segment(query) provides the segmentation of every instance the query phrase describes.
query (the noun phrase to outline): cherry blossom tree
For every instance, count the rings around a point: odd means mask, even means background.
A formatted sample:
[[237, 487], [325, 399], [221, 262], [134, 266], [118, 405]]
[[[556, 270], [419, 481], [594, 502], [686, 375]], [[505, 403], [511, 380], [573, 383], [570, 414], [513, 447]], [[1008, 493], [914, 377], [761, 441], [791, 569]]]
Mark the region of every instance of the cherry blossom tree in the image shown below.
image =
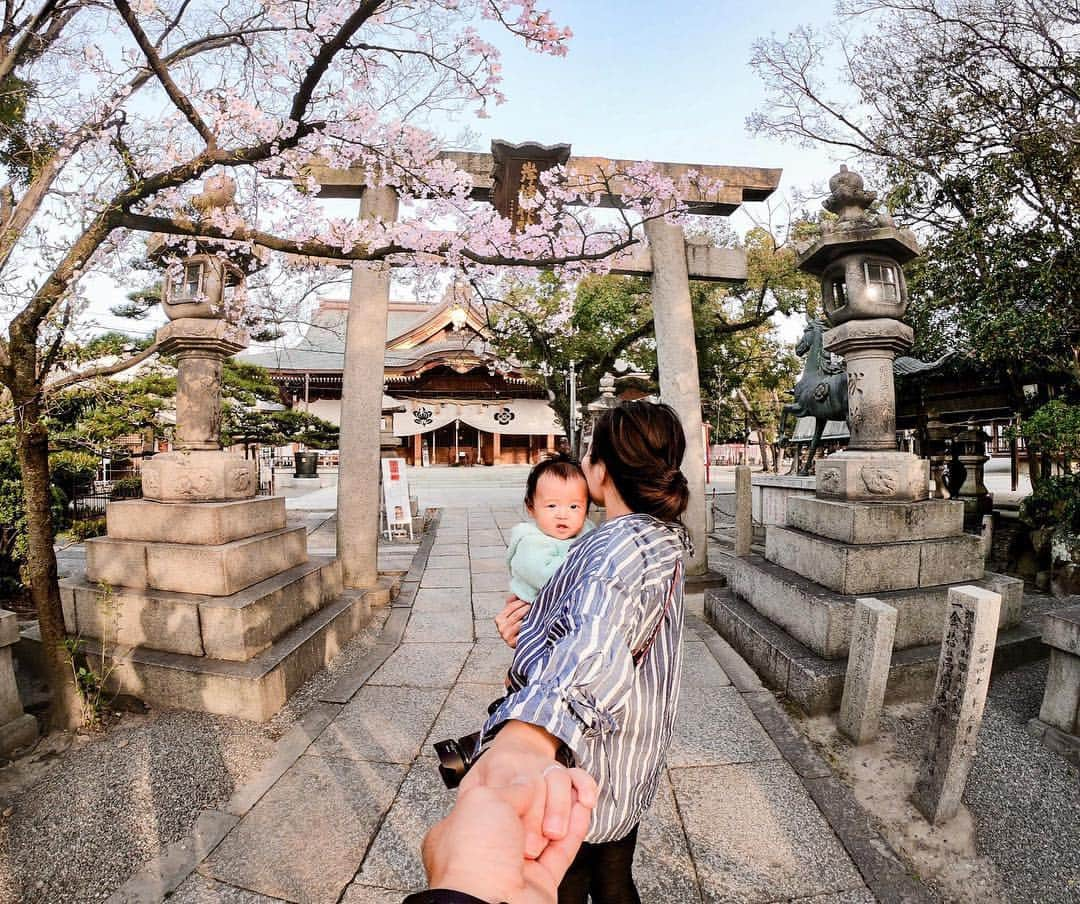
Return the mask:
[[[27, 573], [41, 628], [45, 659], [54, 695], [52, 725], [72, 725], [80, 709], [62, 653], [63, 625], [49, 511], [48, 438], [42, 408], [49, 386], [70, 385], [86, 374], [66, 369], [63, 354], [87, 304], [91, 274], [125, 280], [146, 232], [171, 235], [179, 254], [194, 235], [285, 252], [288, 266], [303, 267], [305, 258], [376, 262], [397, 256], [422, 267], [449, 266], [481, 280], [500, 266], [530, 265], [573, 271], [603, 268], [607, 260], [641, 239], [642, 221], [657, 216], [680, 217], [689, 211], [676, 202], [689, 190], [642, 164], [625, 172], [548, 170], [536, 197], [521, 200], [534, 221], [518, 233], [494, 209], [470, 200], [471, 178], [440, 155], [443, 142], [428, 128], [443, 115], [471, 107], [480, 116], [501, 100], [498, 40], [520, 40], [537, 52], [563, 56], [572, 34], [529, 0], [232, 0], [224, 4], [193, 0], [4, 0], [0, 31], [0, 163], [6, 183], [0, 191], [0, 317], [8, 326], [0, 341], [0, 378], [15, 425], [30, 543]], [[393, 224], [330, 216], [319, 196], [318, 165], [357, 169], [368, 186], [394, 185], [405, 214]], [[222, 209], [199, 204], [201, 182], [227, 174], [239, 186], [234, 200]], [[597, 211], [602, 198], [617, 192], [623, 201], [617, 213]], [[123, 370], [134, 358], [92, 368], [93, 376]]]

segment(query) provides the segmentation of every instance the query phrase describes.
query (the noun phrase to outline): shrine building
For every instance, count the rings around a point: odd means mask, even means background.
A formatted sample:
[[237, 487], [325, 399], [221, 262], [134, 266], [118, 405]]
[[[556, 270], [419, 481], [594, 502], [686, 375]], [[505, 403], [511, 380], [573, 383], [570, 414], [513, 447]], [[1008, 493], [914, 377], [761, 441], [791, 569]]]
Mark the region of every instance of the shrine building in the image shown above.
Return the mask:
[[[449, 294], [441, 304], [389, 302], [384, 368], [383, 436], [394, 438], [384, 443], [383, 454], [405, 458], [410, 465], [532, 464], [541, 459], [564, 435], [542, 385], [520, 369], [503, 370], [485, 337], [484, 318]], [[308, 412], [340, 425], [347, 305], [345, 300], [321, 300], [301, 341], [292, 347], [254, 352], [241, 356], [241, 361], [265, 367], [281, 389], [284, 404]]]

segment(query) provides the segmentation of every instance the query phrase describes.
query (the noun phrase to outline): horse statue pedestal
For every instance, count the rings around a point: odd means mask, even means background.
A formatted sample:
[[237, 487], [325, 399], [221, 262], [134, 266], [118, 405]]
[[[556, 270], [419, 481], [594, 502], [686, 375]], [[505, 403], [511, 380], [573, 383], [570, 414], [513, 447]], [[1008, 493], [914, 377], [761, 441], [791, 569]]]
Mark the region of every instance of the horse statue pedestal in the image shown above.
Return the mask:
[[911, 453], [896, 451], [889, 452], [849, 450], [834, 453], [817, 463], [815, 495], [819, 498], [855, 502], [884, 503], [919, 502], [929, 498], [929, 462]]

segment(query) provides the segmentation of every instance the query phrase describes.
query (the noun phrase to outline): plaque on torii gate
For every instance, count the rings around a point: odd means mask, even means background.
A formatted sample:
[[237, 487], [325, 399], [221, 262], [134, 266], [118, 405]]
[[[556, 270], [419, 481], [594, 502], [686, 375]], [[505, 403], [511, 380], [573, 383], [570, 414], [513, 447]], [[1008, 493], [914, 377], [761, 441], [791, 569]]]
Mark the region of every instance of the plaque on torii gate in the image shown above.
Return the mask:
[[570, 158], [571, 145], [567, 144], [545, 145], [533, 142], [514, 144], [500, 140], [492, 140], [491, 147], [494, 164], [492, 175], [491, 202], [500, 215], [511, 222], [514, 232], [520, 232], [536, 222], [536, 211], [520, 205], [520, 198], [531, 199], [541, 194], [541, 176], [550, 169], [566, 164]]

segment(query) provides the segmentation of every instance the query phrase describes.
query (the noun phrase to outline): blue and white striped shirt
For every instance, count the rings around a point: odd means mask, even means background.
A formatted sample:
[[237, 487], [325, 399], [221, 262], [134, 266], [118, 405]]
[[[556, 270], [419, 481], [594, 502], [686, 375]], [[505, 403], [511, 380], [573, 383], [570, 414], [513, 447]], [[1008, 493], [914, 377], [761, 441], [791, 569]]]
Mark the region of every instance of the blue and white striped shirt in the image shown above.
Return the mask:
[[[683, 612], [682, 569], [675, 570], [687, 542], [685, 532], [648, 515], [630, 514], [610, 520], [575, 543], [561, 567], [541, 590], [522, 625], [510, 673], [510, 693], [485, 724], [484, 735], [511, 718], [542, 727], [570, 747], [578, 764], [597, 780], [600, 790], [587, 841], [595, 843], [622, 839], [633, 829], [655, 797], [675, 719], [680, 685]], [[671, 604], [647, 654], [635, 668], [631, 653], [645, 645], [663, 613], [672, 592]]]

